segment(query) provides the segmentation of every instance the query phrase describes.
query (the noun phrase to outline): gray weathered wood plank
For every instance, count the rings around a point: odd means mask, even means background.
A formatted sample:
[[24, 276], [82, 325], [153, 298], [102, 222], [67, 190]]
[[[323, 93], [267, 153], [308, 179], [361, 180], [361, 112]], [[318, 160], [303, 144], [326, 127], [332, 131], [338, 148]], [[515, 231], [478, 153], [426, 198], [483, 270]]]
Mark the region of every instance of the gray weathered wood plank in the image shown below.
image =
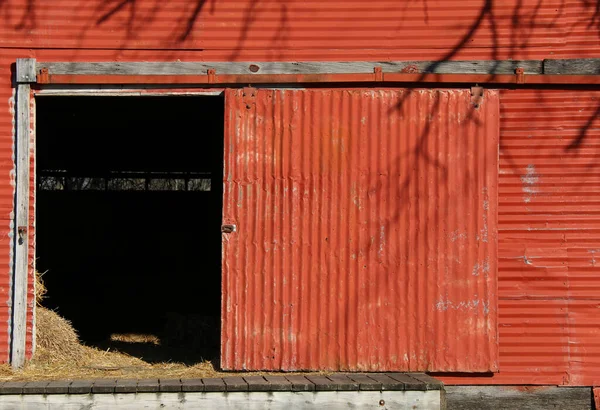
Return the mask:
[[182, 379], [182, 391], [185, 392], [203, 392], [204, 390], [204, 384], [202, 380], [203, 379]]
[[350, 379], [347, 375], [343, 374], [334, 374], [326, 376], [332, 381], [337, 384], [337, 391], [355, 391], [359, 390], [359, 383], [356, 382]]
[[160, 389], [161, 392], [178, 392], [182, 391], [182, 384], [180, 379], [159, 379]]
[[543, 61], [543, 74], [561, 75], [596, 75], [600, 74], [600, 58], [591, 58], [589, 59], [547, 59]]
[[137, 387], [137, 392], [158, 392], [159, 390], [159, 380], [157, 379], [149, 379], [145, 380], [138, 380]]
[[348, 374], [348, 377], [359, 384], [359, 389], [365, 391], [382, 391], [382, 383], [378, 382], [364, 374]]
[[88, 394], [92, 392], [92, 387], [95, 381], [91, 380], [75, 380], [69, 385], [68, 390], [69, 394]]
[[137, 380], [125, 379], [120, 379], [116, 381], [115, 392], [118, 393], [136, 393], [137, 391]]
[[262, 376], [244, 376], [243, 378], [248, 385], [248, 391], [270, 391], [271, 389], [270, 383]]
[[69, 391], [69, 385], [73, 382], [71, 381], [52, 381], [50, 382], [49, 382], [45, 389], [47, 394], [67, 394]]
[[27, 382], [23, 388], [23, 394], [45, 394], [46, 392], [46, 387], [49, 383], [49, 381], [35, 381], [31, 382]]
[[410, 390], [423, 391], [428, 389], [425, 383], [412, 377], [405, 373], [386, 373], [386, 375], [395, 380], [404, 384], [404, 390]]
[[96, 394], [101, 393], [103, 394], [114, 393], [116, 389], [117, 379], [96, 379], [92, 387], [92, 392]]
[[226, 386], [222, 378], [204, 378], [202, 379], [204, 386], [204, 391], [207, 392], [222, 392], [226, 391]]
[[12, 286], [13, 284], [12, 319], [11, 365], [15, 368], [21, 368], [25, 362], [27, 305], [27, 294], [29, 259], [28, 245], [29, 241], [29, 197], [30, 151], [29, 147], [30, 137], [30, 84], [17, 84], [16, 121], [16, 189], [15, 224], [13, 230], [14, 256], [15, 259]]
[[555, 409], [592, 410], [592, 389], [588, 387], [572, 388], [543, 386], [539, 387], [489, 386], [445, 386], [446, 394], [447, 408], [454, 410], [494, 410], [498, 409], [509, 410], [538, 410]]
[[388, 390], [401, 391], [405, 390], [405, 385], [401, 382], [390, 377], [384, 374], [376, 373], [372, 373], [367, 376], [381, 384], [381, 390]]
[[271, 391], [292, 391], [292, 383], [283, 376], [270, 376], [268, 375], [263, 377], [270, 383], [270, 387]]
[[233, 376], [228, 377], [224, 377], [223, 380], [226, 386], [226, 391], [229, 392], [248, 391], [248, 383], [241, 377]]
[[240, 409], [249, 410], [279, 410], [302, 409], [327, 410], [364, 409], [427, 410], [440, 410], [440, 393], [431, 391], [421, 392], [387, 391], [381, 392], [353, 392], [325, 391], [323, 392], [243, 392], [229, 393], [223, 392], [201, 393], [146, 393], [130, 394], [46, 395], [0, 395], [0, 408], [5, 409], [45, 410], [52, 409], [88, 409], [101, 410], [126, 409], [199, 409], [222, 410]]
[[424, 384], [427, 390], [439, 390], [443, 388], [443, 383], [440, 381], [424, 373], [408, 373], [407, 375], [415, 379]]
[[4, 395], [9, 394], [21, 394], [23, 393], [23, 389], [26, 383], [27, 382], [9, 382], [11, 381], [3, 383], [0, 387], [0, 394]]
[[309, 380], [305, 376], [295, 375], [292, 376], [285, 376], [288, 381], [292, 384], [292, 391], [298, 392], [303, 391], [315, 391], [315, 384]]
[[306, 378], [312, 382], [315, 386], [315, 391], [337, 391], [338, 389], [336, 383], [329, 379], [328, 377], [320, 375], [307, 375]]
[[17, 83], [36, 83], [36, 60], [28, 58], [20, 58], [16, 60], [16, 79], [15, 77]]
[[526, 74], [542, 74], [542, 60], [524, 60], [520, 61], [502, 60], [480, 60], [478, 61], [374, 61], [352, 62], [213, 62], [209, 63], [191, 62], [101, 62], [93, 63], [71, 62], [40, 62], [36, 64], [37, 70], [47, 67], [50, 75], [206, 75], [209, 69], [215, 69], [217, 75], [233, 75], [316, 74], [372, 74], [375, 67], [381, 67], [384, 73], [392, 73], [405, 72], [414, 73], [463, 74], [514, 74], [516, 68], [520, 67], [524, 68]]

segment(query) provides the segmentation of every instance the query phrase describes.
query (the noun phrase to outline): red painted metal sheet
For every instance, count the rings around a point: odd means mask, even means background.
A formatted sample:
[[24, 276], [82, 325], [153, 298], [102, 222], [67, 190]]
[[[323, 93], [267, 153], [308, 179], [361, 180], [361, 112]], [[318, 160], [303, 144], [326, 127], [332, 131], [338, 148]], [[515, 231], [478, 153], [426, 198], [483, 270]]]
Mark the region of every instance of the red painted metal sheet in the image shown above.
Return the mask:
[[303, 0], [235, 0], [227, 1], [205, 0], [134, 0], [117, 1], [93, 0], [57, 0], [50, 2], [35, 0], [5, 0], [0, 3], [0, 47], [17, 48], [56, 49], [68, 54], [69, 50], [165, 50], [173, 60], [181, 58], [179, 50], [194, 50], [198, 59], [253, 61], [277, 60], [300, 61], [306, 60], [409, 59], [495, 59], [556, 58], [560, 56], [597, 56], [599, 52], [597, 17], [594, 2], [573, 0], [521, 0], [487, 1], [428, 0], [415, 2], [388, 0], [307, 1]]
[[600, 147], [600, 91], [515, 90], [502, 92], [499, 191], [499, 320], [500, 372], [492, 378], [444, 377], [446, 383], [600, 385], [598, 366], [600, 362], [600, 264], [598, 260], [600, 252], [600, 174], [598, 168], [598, 151]]
[[221, 364], [225, 369], [300, 370], [421, 370], [483, 372], [497, 370], [496, 285], [496, 206], [499, 104], [497, 91], [486, 91], [482, 107], [474, 108], [469, 90], [247, 90], [226, 90], [226, 123], [224, 196], [224, 223], [237, 225], [236, 232], [223, 234], [223, 307]]

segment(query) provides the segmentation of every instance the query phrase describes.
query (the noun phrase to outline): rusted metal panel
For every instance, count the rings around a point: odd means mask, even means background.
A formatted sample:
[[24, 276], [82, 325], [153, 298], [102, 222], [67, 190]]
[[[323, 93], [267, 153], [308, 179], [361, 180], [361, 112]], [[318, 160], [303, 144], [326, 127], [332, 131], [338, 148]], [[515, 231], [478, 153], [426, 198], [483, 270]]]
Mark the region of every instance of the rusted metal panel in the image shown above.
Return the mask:
[[[370, 53], [371, 58], [386, 60], [400, 55], [404, 59], [446, 58], [487, 59], [530, 58], [568, 54], [578, 57], [599, 55], [600, 47], [597, 40], [596, 11], [593, 2], [550, 0], [508, 0], [500, 2], [443, 0], [415, 2], [399, 2], [387, 0], [362, 1], [240, 0], [222, 2], [211, 0], [186, 1], [128, 0], [119, 2], [68, 0], [58, 0], [47, 3], [34, 0], [6, 0], [1, 3], [0, 47], [43, 48], [89, 50], [192, 50], [201, 52], [199, 59], [236, 60], [357, 60]], [[172, 59], [181, 58], [178, 52], [170, 55]]]
[[487, 91], [479, 108], [473, 107], [470, 90], [226, 90], [226, 122], [224, 192], [224, 223], [236, 225], [235, 232], [223, 234], [223, 305], [221, 365], [226, 369], [297, 370], [313, 369], [376, 371], [380, 370], [497, 371], [496, 284], [496, 204], [499, 101], [497, 91]]

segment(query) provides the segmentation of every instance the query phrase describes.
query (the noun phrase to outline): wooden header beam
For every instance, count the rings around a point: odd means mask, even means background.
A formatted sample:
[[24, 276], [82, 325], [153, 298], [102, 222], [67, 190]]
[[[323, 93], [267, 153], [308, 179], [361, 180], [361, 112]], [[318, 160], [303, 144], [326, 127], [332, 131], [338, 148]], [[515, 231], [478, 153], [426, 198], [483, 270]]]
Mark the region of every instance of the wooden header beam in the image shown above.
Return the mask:
[[576, 59], [578, 60], [462, 61], [328, 62], [226, 62], [203, 63], [193, 62], [155, 63], [125, 63], [115, 62], [85, 63], [70, 63], [52, 62], [36, 64], [37, 83], [42, 84], [188, 84], [193, 85], [257, 84], [326, 83], [397, 83], [518, 84], [522, 85], [579, 84], [600, 85], [600, 59]]

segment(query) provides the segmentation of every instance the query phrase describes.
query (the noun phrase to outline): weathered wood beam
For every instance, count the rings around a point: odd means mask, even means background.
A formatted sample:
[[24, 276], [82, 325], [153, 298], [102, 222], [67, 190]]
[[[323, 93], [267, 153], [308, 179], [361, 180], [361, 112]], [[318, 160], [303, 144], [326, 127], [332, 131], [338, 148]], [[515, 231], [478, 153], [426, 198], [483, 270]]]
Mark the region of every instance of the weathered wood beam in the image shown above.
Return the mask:
[[207, 63], [187, 62], [142, 62], [138, 63], [120, 62], [108, 62], [88, 63], [42, 62], [37, 64], [37, 70], [47, 69], [50, 75], [206, 75], [209, 69], [214, 69], [217, 75], [247, 75], [258, 74], [262, 75], [285, 74], [372, 74], [375, 67], [381, 67], [383, 73], [403, 73], [472, 74], [514, 74], [517, 67], [524, 68], [526, 74], [542, 74], [542, 60], [502, 61], [482, 60], [480, 61], [404, 61], [388, 62], [384, 61], [364, 62], [222, 62]]
[[29, 195], [30, 163], [30, 83], [36, 82], [35, 59], [18, 59], [16, 65], [16, 139], [15, 155], [16, 169], [15, 218], [13, 229], [14, 251], [14, 263], [12, 283], [11, 349], [10, 360], [13, 367], [18, 368], [22, 367], [25, 361], [27, 307], [27, 293], [29, 262]]
[[176, 392], [124, 394], [46, 394], [28, 395], [16, 394], [0, 395], [0, 408], [15, 409], [25, 408], [33, 410], [68, 408], [73, 409], [87, 408], [102, 409], [169, 408], [195, 408], [221, 410], [238, 409], [258, 410], [267, 407], [272, 410], [285, 410], [296, 408], [325, 410], [364, 409], [382, 408], [405, 410], [433, 410], [446, 409], [440, 401], [440, 391], [353, 391], [349, 392], [339, 391], [320, 391], [278, 392], [225, 392], [203, 393]]
[[592, 58], [588, 59], [548, 59], [543, 61], [543, 74], [566, 75], [576, 74], [579, 75], [596, 75], [600, 74], [600, 59], [596, 58]]
[[523, 68], [525, 74], [600, 75], [600, 59], [568, 59], [560, 60], [548, 59], [546, 60], [522, 60], [518, 61], [506, 60], [444, 61], [395, 61], [339, 62], [213, 62], [209, 63], [191, 62], [101, 62], [94, 63], [42, 62], [36, 65], [37, 72], [47, 68], [49, 75], [200, 75], [207, 74], [208, 70], [215, 70], [217, 75], [250, 75], [255, 74], [266, 75], [289, 74], [372, 74], [375, 67], [381, 67], [382, 73], [478, 74], [515, 74], [516, 68]]
[[448, 409], [463, 410], [490, 410], [494, 409], [517, 410], [542, 410], [549, 409], [592, 410], [592, 389], [588, 387], [560, 387], [552, 386], [526, 387], [504, 386], [446, 386], [446, 399]]

